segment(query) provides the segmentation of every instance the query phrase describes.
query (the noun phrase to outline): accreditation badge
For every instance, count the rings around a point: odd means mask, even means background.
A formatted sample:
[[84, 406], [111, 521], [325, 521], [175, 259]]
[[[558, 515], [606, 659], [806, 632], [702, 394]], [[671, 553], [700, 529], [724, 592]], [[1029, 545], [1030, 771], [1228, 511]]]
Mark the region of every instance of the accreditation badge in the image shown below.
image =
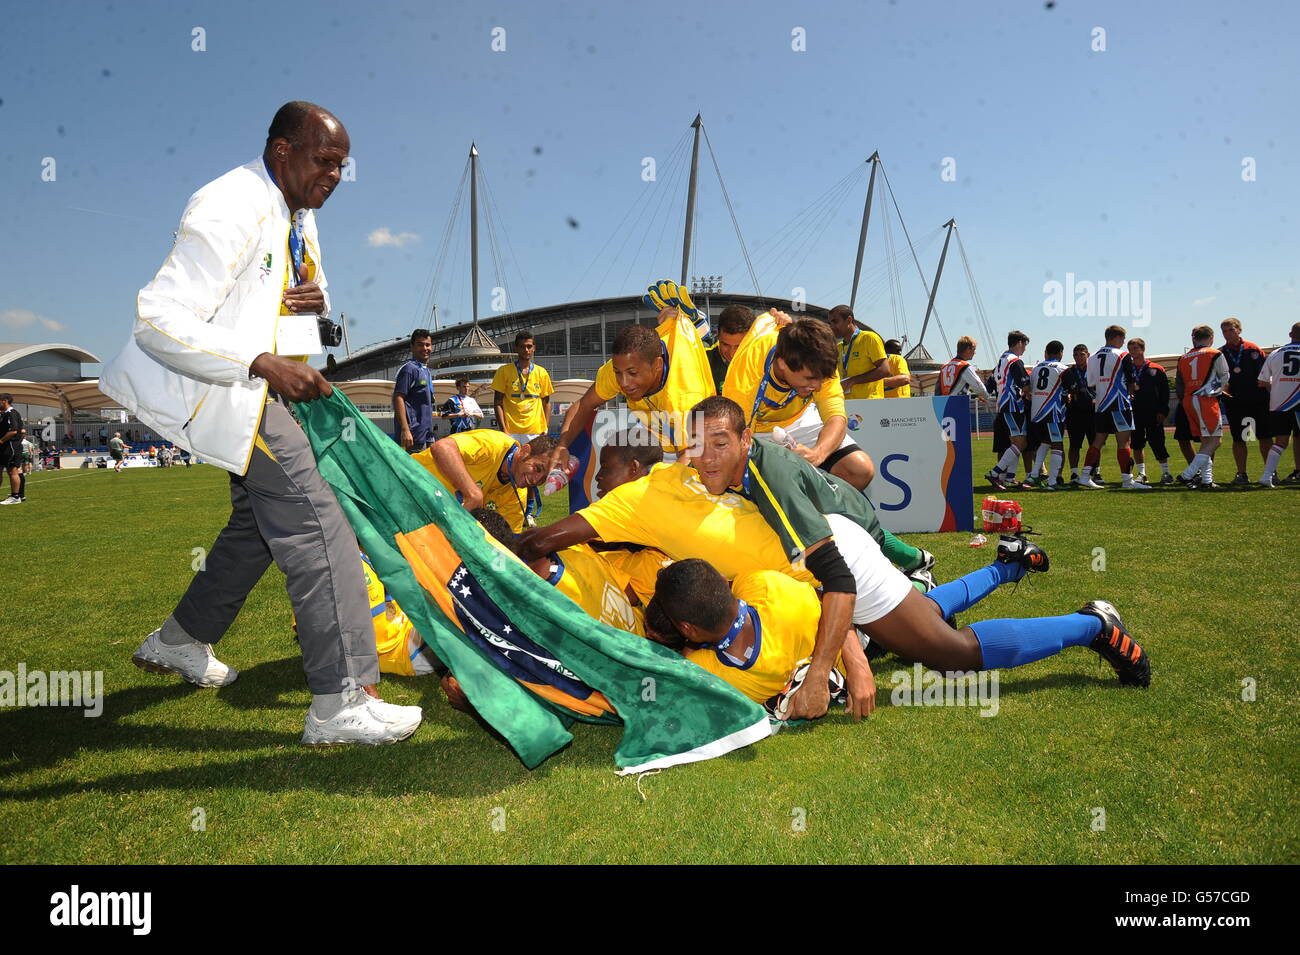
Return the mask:
[[318, 316], [314, 314], [279, 316], [276, 332], [276, 355], [317, 355], [323, 352], [318, 323]]

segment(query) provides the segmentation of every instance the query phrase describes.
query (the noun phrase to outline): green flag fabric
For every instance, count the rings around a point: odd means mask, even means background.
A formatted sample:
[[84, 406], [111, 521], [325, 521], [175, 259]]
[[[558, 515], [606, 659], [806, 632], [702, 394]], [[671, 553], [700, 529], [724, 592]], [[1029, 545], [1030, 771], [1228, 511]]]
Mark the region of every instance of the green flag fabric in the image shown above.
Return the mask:
[[374, 569], [434, 652], [451, 669], [477, 713], [507, 740], [526, 766], [534, 768], [570, 741], [573, 722], [622, 723], [623, 734], [614, 759], [624, 774], [712, 758], [766, 737], [771, 732], [764, 710], [724, 682], [658, 644], [594, 620], [487, 536], [457, 499], [336, 389], [332, 396], [294, 406], [313, 448], [322, 476], [330, 484]]

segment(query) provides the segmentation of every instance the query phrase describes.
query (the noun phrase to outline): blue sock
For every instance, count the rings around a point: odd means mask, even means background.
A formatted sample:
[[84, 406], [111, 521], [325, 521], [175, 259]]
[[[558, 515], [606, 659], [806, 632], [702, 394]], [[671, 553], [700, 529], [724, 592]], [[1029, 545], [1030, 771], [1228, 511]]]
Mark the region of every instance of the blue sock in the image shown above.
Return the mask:
[[1025, 568], [1017, 563], [1008, 563], [1000, 560], [948, 583], [941, 584], [924, 595], [937, 603], [945, 619], [970, 608], [993, 592], [1000, 584], [1018, 581], [1026, 574]]
[[996, 669], [1013, 667], [1029, 663], [1054, 655], [1067, 646], [1088, 646], [1102, 630], [1101, 619], [1091, 615], [1075, 613], [1062, 616], [1019, 619], [1000, 619], [972, 623], [970, 627], [980, 644], [984, 669]]

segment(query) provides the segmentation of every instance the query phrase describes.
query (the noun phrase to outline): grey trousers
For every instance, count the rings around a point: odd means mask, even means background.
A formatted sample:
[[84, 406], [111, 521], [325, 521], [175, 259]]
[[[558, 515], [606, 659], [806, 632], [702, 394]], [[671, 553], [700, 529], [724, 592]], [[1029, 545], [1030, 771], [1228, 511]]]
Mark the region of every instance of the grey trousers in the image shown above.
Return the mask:
[[213, 645], [227, 632], [252, 589], [273, 561], [283, 572], [297, 622], [298, 635], [308, 686], [317, 695], [380, 682], [376, 646], [357, 541], [334, 495], [318, 471], [307, 438], [284, 406], [273, 402], [265, 408], [259, 433], [265, 448], [255, 446], [246, 476], [231, 475], [232, 515], [206, 557], [205, 568], [197, 573], [172, 615], [174, 619], [192, 638]]

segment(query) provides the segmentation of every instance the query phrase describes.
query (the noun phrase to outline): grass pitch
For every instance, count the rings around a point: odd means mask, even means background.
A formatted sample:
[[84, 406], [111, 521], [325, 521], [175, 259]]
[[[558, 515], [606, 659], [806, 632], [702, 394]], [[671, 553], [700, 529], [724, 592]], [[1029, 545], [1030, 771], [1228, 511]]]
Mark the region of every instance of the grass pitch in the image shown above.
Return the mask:
[[[242, 671], [238, 683], [208, 691], [136, 669], [129, 655], [167, 615], [192, 575], [193, 548], [209, 547], [228, 516], [227, 477], [213, 467], [38, 473], [29, 478], [29, 503], [0, 509], [8, 549], [3, 577], [11, 602], [0, 636], [0, 670], [103, 670], [106, 699], [98, 719], [61, 707], [0, 708], [0, 862], [92, 863], [323, 862], [872, 862], [1253, 863], [1298, 861], [1296, 615], [1300, 490], [1016, 493], [1052, 560], [1051, 572], [998, 592], [964, 619], [1067, 613], [1096, 596], [1113, 601], [1153, 660], [1153, 685], [1146, 691], [1122, 688], [1094, 654], [1080, 648], [1000, 675], [999, 714], [981, 718], [979, 708], [890, 706], [889, 676], [906, 665], [891, 656], [877, 662], [878, 708], [870, 721], [854, 725], [841, 712], [714, 761], [635, 779], [615, 777], [612, 757], [619, 729], [578, 725], [573, 745], [531, 773], [500, 743], [444, 703], [433, 678], [384, 678], [387, 700], [424, 706], [427, 720], [413, 738], [396, 746], [308, 750], [298, 743], [308, 698], [289, 624], [289, 608], [278, 569], [267, 573], [220, 647], [221, 658]], [[938, 578], [949, 580], [992, 559], [992, 546], [970, 549], [968, 533], [906, 536], [939, 555]], [[993, 460], [984, 440], [975, 444], [977, 474]]]

